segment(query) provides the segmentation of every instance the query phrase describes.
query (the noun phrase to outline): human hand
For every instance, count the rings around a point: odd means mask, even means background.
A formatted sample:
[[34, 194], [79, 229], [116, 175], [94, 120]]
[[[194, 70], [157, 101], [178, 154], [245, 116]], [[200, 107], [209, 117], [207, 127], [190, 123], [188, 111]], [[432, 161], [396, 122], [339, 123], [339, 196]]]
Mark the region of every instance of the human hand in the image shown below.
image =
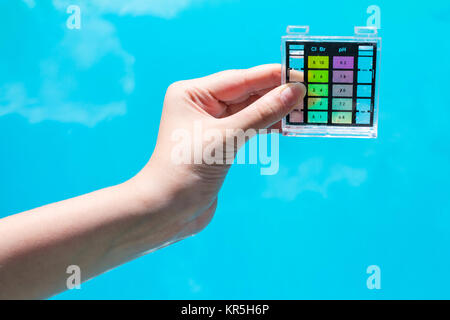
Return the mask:
[[[125, 262], [196, 233], [206, 226], [213, 216], [217, 202], [217, 194], [239, 147], [245, 143], [245, 138], [235, 145], [235, 137], [250, 137], [245, 133], [250, 129], [279, 128], [279, 121], [296, 106], [300, 107], [306, 90], [302, 83], [279, 86], [281, 69], [280, 65], [266, 65], [244, 70], [233, 70], [221, 72], [204, 78], [178, 82], [170, 86], [166, 94], [159, 133], [155, 150], [148, 164], [134, 177], [125, 183], [0, 219], [0, 233], [2, 237], [0, 244], [0, 298], [43, 298], [66, 289], [67, 266], [76, 265], [82, 272], [82, 280], [86, 280]], [[177, 149], [188, 156], [178, 156]], [[201, 150], [200, 156], [196, 155], [197, 148]], [[301, 79], [302, 74], [298, 74], [296, 79]]]
[[[168, 203], [176, 203], [168, 217], [172, 222], [165, 222], [171, 226], [170, 241], [175, 241], [198, 232], [208, 224], [214, 213], [217, 203], [217, 195], [238, 149], [242, 146], [244, 139], [236, 145], [235, 140], [237, 135], [245, 133], [248, 129], [279, 129], [281, 119], [293, 109], [302, 103], [306, 90], [302, 83], [289, 84], [280, 86], [281, 76], [281, 66], [277, 64], [270, 64], [243, 70], [230, 70], [221, 72], [202, 78], [177, 82], [167, 89], [157, 142], [154, 152], [148, 164], [133, 180], [140, 185], [153, 185], [149, 189], [154, 190], [156, 181], [158, 192], [166, 197]], [[300, 73], [297, 78], [302, 77]]]

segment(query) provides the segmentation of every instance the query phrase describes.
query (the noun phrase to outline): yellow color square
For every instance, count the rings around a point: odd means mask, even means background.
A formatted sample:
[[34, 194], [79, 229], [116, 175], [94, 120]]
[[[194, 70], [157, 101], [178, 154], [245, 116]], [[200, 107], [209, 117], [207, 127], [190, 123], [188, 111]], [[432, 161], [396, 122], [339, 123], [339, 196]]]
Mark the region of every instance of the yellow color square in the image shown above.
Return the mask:
[[313, 69], [328, 69], [329, 67], [329, 56], [308, 56], [308, 68]]
[[328, 81], [328, 70], [308, 70], [308, 82], [314, 83], [316, 82], [323, 83], [327, 83]]

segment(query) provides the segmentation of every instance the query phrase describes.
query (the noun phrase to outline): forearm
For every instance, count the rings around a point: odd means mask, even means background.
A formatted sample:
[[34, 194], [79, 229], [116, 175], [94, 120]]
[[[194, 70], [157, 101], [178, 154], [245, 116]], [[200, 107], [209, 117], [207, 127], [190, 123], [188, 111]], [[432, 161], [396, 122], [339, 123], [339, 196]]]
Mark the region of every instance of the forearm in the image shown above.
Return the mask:
[[148, 251], [162, 246], [166, 243], [177, 240], [185, 226], [172, 216], [181, 214], [173, 211], [180, 208], [173, 205], [175, 194], [161, 192], [161, 186], [150, 183], [142, 184], [133, 179], [126, 183], [8, 217], [0, 221], [0, 298], [6, 299], [19, 298], [45, 298], [66, 289], [67, 268], [70, 264], [80, 266], [82, 279], [86, 280]]

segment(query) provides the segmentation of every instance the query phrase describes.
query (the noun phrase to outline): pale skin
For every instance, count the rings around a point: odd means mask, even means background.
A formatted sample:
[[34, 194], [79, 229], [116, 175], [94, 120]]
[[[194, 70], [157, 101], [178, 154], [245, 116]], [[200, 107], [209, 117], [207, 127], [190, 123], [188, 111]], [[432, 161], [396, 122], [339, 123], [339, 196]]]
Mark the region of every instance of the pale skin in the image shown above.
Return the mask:
[[211, 221], [217, 205], [217, 196], [229, 168], [228, 164], [174, 164], [171, 158], [171, 150], [175, 144], [171, 136], [173, 131], [179, 128], [191, 130], [193, 121], [201, 121], [203, 128], [215, 128], [224, 132], [224, 144], [228, 143], [225, 129], [252, 129], [279, 128], [281, 118], [300, 105], [307, 89], [300, 83], [280, 86], [281, 66], [276, 63], [243, 70], [229, 70], [201, 78], [177, 82], [171, 85], [166, 92], [159, 132], [155, 149], [146, 166], [135, 176], [121, 184], [10, 216], [0, 220], [0, 299], [42, 299], [66, 290], [67, 267], [74, 264], [80, 267], [83, 281], [93, 277], [144, 254], [198, 233]]

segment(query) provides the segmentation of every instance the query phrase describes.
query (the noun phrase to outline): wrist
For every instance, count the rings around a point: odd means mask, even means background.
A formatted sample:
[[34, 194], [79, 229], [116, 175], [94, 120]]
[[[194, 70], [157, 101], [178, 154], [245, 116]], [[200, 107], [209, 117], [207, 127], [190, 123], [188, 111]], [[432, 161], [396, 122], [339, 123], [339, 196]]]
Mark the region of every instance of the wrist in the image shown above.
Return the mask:
[[189, 165], [181, 164], [177, 165], [168, 163], [164, 160], [153, 157], [145, 167], [134, 177], [127, 182], [132, 184], [139, 195], [140, 201], [151, 211], [154, 207], [155, 203], [163, 207], [164, 211], [169, 211], [174, 215], [180, 216], [189, 215], [194, 215], [210, 207], [217, 195], [217, 189], [205, 188], [205, 184], [201, 177], [200, 169], [198, 167], [194, 168]]
[[127, 229], [121, 239], [121, 246], [125, 246], [127, 250], [139, 255], [148, 251], [154, 250], [182, 239], [197, 232], [195, 220], [204, 211], [192, 195], [193, 191], [188, 184], [179, 184], [173, 183], [176, 173], [172, 170], [169, 174], [159, 166], [149, 162], [144, 169], [132, 178], [119, 186], [121, 192], [127, 194], [128, 200], [134, 208], [129, 218], [134, 221], [132, 229]]

